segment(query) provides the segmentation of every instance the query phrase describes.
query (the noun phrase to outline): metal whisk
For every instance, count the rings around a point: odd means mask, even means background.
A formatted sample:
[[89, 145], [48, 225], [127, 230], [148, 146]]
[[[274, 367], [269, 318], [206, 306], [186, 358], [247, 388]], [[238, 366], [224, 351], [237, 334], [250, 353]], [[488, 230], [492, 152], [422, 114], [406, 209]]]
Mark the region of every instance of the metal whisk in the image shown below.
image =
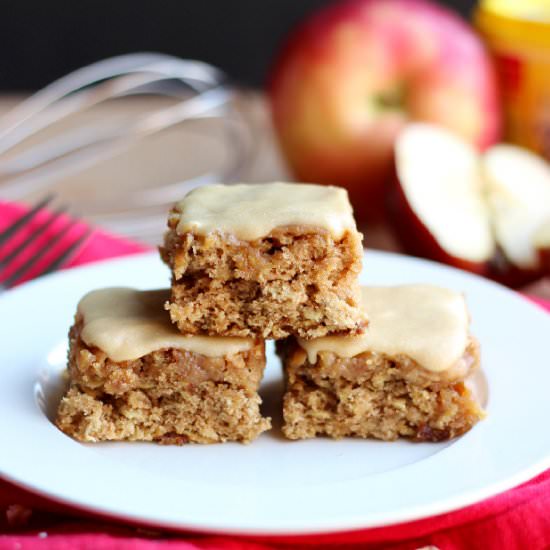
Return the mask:
[[[155, 239], [161, 230], [167, 206], [194, 187], [216, 181], [232, 181], [237, 177], [250, 154], [251, 141], [246, 134], [246, 127], [232, 103], [233, 91], [228, 85], [222, 72], [207, 64], [160, 54], [144, 53], [119, 56], [98, 62], [78, 70], [54, 82], [28, 98], [0, 118], [0, 200], [22, 200], [37, 196], [53, 188], [60, 179], [84, 171], [101, 162], [125, 152], [146, 138], [181, 123], [214, 118], [219, 119], [221, 131], [216, 131], [216, 138], [222, 140], [228, 152], [224, 166], [220, 169], [205, 172], [179, 181], [155, 182], [147, 188], [129, 191], [119, 190], [115, 180], [91, 198], [87, 196], [84, 211], [86, 217], [117, 231], [146, 240]], [[22, 148], [24, 141], [33, 141], [36, 135], [69, 117], [112, 99], [139, 94], [158, 95], [171, 98], [171, 104], [136, 116], [124, 121], [105, 119], [88, 123], [55, 135], [51, 138]]]

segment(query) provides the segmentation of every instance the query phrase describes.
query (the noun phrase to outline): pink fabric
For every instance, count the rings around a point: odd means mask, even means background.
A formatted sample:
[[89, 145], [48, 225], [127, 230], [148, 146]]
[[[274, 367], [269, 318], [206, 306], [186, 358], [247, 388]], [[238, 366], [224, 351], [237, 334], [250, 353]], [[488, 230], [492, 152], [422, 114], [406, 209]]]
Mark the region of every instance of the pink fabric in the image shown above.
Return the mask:
[[[144, 245], [107, 234], [99, 230], [95, 230], [80, 248], [76, 249], [73, 255], [64, 267], [67, 268], [99, 260], [141, 252], [149, 249]], [[23, 278], [20, 282], [31, 279], [65, 248], [66, 243], [72, 243], [85, 233], [86, 227], [84, 223], [79, 223], [66, 232], [62, 240], [49, 251]], [[62, 216], [50, 227], [30, 246], [29, 250], [17, 257], [16, 261], [11, 264], [6, 272], [2, 273], [2, 280], [8, 277], [30, 258], [31, 250], [36, 250], [64, 228], [69, 220], [66, 216]], [[0, 260], [10, 253], [23, 242], [48, 219], [49, 214], [45, 212], [40, 212], [30, 225], [17, 232], [13, 239], [0, 248]], [[18, 205], [0, 202], [0, 232], [26, 211], [22, 206]]]
[[[399, 550], [410, 550], [433, 544], [441, 549], [503, 549], [510, 550], [550, 548], [550, 470], [530, 481], [500, 495], [461, 510], [435, 517], [391, 527], [320, 536], [243, 538], [189, 534], [175, 534], [121, 524], [111, 520], [76, 511], [25, 491], [5, 481], [0, 481], [0, 550], [88, 550], [134, 549], [139, 550], [263, 550], [279, 548], [369, 548]], [[143, 251], [148, 247], [111, 236], [97, 230], [66, 267]], [[23, 211], [21, 207], [0, 203], [0, 231]], [[539, 299], [533, 299], [540, 305], [550, 311], [550, 303]], [[10, 250], [4, 247], [0, 252], [0, 259]]]

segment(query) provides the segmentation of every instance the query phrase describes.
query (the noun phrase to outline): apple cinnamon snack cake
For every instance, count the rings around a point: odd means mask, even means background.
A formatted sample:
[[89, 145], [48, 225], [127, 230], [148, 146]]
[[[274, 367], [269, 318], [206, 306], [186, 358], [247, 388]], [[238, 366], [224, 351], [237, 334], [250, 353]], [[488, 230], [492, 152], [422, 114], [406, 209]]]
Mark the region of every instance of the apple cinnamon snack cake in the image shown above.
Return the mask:
[[261, 184], [208, 185], [195, 189], [173, 208], [168, 218], [168, 228], [161, 254], [173, 273], [171, 296], [168, 307], [172, 320], [183, 334], [201, 334], [280, 339], [289, 335], [311, 338], [334, 334], [360, 334], [368, 321], [360, 306], [360, 290], [357, 278], [361, 270], [363, 252], [361, 235], [357, 230], [346, 190], [337, 187], [307, 184], [269, 183]]
[[204, 443], [231, 441], [249, 442], [270, 427], [270, 419], [261, 417], [259, 408], [261, 400], [257, 392], [265, 366], [264, 342], [259, 339], [234, 337], [182, 336], [171, 323], [163, 306], [168, 296], [168, 290], [141, 291], [125, 288], [109, 288], [90, 292], [80, 302], [70, 334], [68, 368], [69, 387], [58, 408], [56, 424], [65, 433], [81, 441], [92, 442], [104, 440], [134, 440], [178, 444], [189, 442]]
[[424, 285], [409, 285], [393, 287], [362, 287], [363, 305], [369, 315], [370, 325], [363, 335], [354, 337], [326, 337], [309, 340], [294, 338], [279, 343], [279, 351], [283, 358], [286, 386], [283, 402], [284, 434], [289, 439], [301, 439], [324, 435], [339, 438], [346, 436], [369, 437], [387, 440], [403, 437], [421, 441], [441, 441], [463, 434], [485, 415], [469, 386], [468, 378], [479, 366], [480, 359], [478, 342], [469, 334], [469, 316], [463, 295], [450, 290]]

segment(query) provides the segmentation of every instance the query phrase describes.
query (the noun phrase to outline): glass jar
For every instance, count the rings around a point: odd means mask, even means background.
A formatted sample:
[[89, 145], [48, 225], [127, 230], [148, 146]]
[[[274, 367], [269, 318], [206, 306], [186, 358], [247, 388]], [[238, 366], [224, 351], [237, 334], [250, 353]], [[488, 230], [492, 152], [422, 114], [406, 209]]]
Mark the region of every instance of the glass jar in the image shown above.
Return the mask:
[[494, 57], [500, 79], [505, 121], [505, 137], [507, 141], [526, 147], [550, 159], [550, 0], [481, 0], [474, 14], [475, 25], [481, 33]]

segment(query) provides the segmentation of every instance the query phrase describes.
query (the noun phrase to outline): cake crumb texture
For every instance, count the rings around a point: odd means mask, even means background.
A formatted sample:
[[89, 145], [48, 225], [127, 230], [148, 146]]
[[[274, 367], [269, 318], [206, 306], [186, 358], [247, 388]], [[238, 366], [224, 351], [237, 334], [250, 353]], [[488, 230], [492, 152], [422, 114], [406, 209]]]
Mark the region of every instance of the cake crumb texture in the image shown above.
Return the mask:
[[177, 391], [160, 394], [153, 390], [132, 390], [116, 396], [105, 393], [82, 389], [74, 384], [60, 402], [57, 420], [58, 427], [73, 438], [85, 442], [93, 442], [111, 440], [154, 441], [166, 444], [203, 443], [212, 443], [228, 441], [250, 442], [270, 427], [270, 419], [262, 418], [259, 413], [260, 397], [248, 395], [244, 390], [210, 382], [205, 382], [192, 391]]
[[264, 342], [259, 339], [250, 350], [223, 357], [209, 357], [183, 350], [174, 349], [158, 350], [136, 360], [115, 362], [99, 349], [87, 346], [81, 338], [82, 320], [78, 316], [70, 331], [68, 369], [69, 387], [58, 408], [56, 424], [62, 431], [80, 441], [91, 442], [110, 440], [151, 441], [174, 444], [234, 441], [249, 442], [270, 427], [270, 419], [262, 417], [260, 410], [261, 399], [257, 391], [265, 366]]
[[311, 338], [334, 334], [360, 334], [368, 323], [366, 315], [361, 308], [361, 295], [358, 279], [361, 269], [363, 252], [360, 234], [356, 231], [345, 231], [341, 238], [335, 240], [326, 229], [301, 226], [277, 228], [266, 236], [252, 241], [242, 241], [232, 236], [214, 232], [206, 235], [178, 234], [176, 228], [178, 217], [169, 217], [169, 228], [160, 254], [173, 272], [171, 298], [167, 306], [172, 320], [182, 333], [281, 339], [289, 335]]
[[465, 381], [463, 365], [467, 365], [467, 374], [474, 372], [479, 366], [479, 350], [477, 342], [472, 338], [458, 368], [447, 373], [435, 373], [419, 367], [415, 362], [404, 356], [392, 358], [376, 353], [364, 353], [352, 358], [342, 358], [330, 352], [319, 353], [316, 365], [308, 363], [306, 353], [294, 343], [285, 343], [283, 352], [286, 382], [286, 389], [283, 401], [283, 434], [290, 439], [305, 439], [323, 435], [335, 438], [350, 436], [391, 441], [401, 437], [419, 441], [440, 441], [450, 439], [465, 433], [485, 415]]

